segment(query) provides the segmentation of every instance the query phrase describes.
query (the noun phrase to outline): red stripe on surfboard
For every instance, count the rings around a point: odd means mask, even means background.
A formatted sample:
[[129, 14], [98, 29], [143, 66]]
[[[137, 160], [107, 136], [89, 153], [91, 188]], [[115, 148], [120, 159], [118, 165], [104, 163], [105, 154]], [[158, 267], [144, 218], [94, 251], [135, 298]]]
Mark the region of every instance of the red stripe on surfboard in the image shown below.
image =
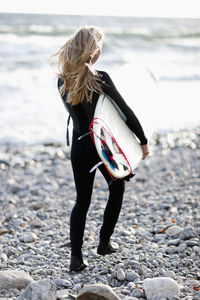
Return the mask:
[[[91, 123], [89, 127], [89, 130], [92, 131], [91, 134], [90, 134], [95, 145], [94, 136], [93, 136], [94, 134], [98, 137], [96, 133], [95, 133], [93, 129], [93, 125], [96, 124], [100, 126], [110, 135], [111, 139], [115, 142], [121, 153], [125, 159], [129, 166], [130, 170], [129, 176], [130, 175], [131, 175], [133, 171], [131, 166], [126, 156], [121, 148], [112, 134], [110, 130], [106, 129], [105, 126], [101, 125], [98, 121], [99, 120], [104, 123], [105, 123], [101, 118], [93, 118]], [[105, 166], [106, 168], [112, 178], [114, 177], [110, 174], [110, 173], [106, 166], [105, 164]], [[104, 125], [108, 126], [106, 124]]]

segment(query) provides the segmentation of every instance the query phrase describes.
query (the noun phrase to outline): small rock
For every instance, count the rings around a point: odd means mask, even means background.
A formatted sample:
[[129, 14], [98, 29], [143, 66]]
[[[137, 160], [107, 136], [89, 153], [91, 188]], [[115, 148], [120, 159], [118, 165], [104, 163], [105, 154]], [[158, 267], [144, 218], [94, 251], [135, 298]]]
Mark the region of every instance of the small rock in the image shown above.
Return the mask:
[[193, 296], [193, 300], [200, 300], [200, 291], [196, 292]]
[[24, 242], [25, 243], [31, 243], [37, 240], [38, 238], [36, 234], [31, 232], [32, 233], [24, 234], [24, 235], [20, 237], [20, 240]]
[[185, 240], [191, 239], [192, 238], [197, 237], [197, 233], [195, 231], [193, 227], [187, 227], [181, 232], [180, 237], [180, 239]]
[[67, 290], [61, 290], [57, 291], [57, 299], [61, 300], [65, 300], [68, 299], [69, 293]]
[[199, 242], [198, 244], [198, 241], [193, 240], [189, 240], [185, 242], [187, 246], [193, 247], [194, 246], [198, 246]]
[[131, 281], [133, 281], [140, 278], [139, 274], [137, 274], [137, 273], [133, 271], [129, 271], [126, 275], [126, 280]]
[[89, 285], [82, 288], [79, 292], [77, 298], [77, 300], [92, 300], [96, 299], [101, 300], [120, 300], [120, 299], [114, 292], [110, 286], [101, 284], [96, 284], [92, 285]]
[[72, 285], [70, 281], [62, 279], [55, 279], [54, 282], [57, 286], [62, 287], [68, 288], [72, 286], [70, 285]]
[[39, 210], [39, 209], [43, 208], [44, 205], [41, 203], [37, 202], [32, 204], [32, 208], [35, 210]]
[[0, 236], [5, 234], [9, 232], [10, 231], [6, 228], [1, 228], [0, 231]]
[[167, 243], [168, 246], [178, 246], [180, 243], [180, 239], [172, 239], [174, 240], [169, 240]]
[[16, 249], [13, 247], [6, 247], [5, 249], [5, 253], [8, 258], [16, 253]]
[[174, 225], [176, 226], [171, 226], [168, 228], [167, 229], [165, 232], [168, 236], [174, 236], [179, 234], [184, 230], [179, 226]]
[[165, 271], [164, 273], [164, 277], [176, 278], [175, 277], [175, 273], [172, 271]]
[[81, 283], [77, 283], [73, 286], [72, 290], [75, 292], [79, 291], [80, 290], [82, 286]]
[[198, 246], [194, 246], [193, 249], [195, 252], [200, 254], [200, 247]]
[[8, 258], [6, 254], [5, 253], [1, 253], [3, 254], [0, 254], [0, 263], [3, 264], [7, 264]]
[[40, 299], [45, 300], [55, 300], [57, 299], [56, 292], [56, 286], [54, 282], [48, 279], [43, 279], [45, 280], [41, 280], [34, 282], [32, 282], [25, 290], [16, 300], [36, 300]]
[[20, 290], [27, 287], [33, 280], [31, 276], [28, 274], [22, 271], [8, 270], [4, 271], [0, 271], [0, 290], [4, 290], [3, 289], [7, 290], [13, 288], [11, 289], [16, 289]]
[[118, 280], [122, 281], [125, 280], [126, 276], [124, 270], [121, 268], [120, 267], [117, 271], [117, 272], [116, 276]]
[[10, 193], [14, 194], [18, 193], [21, 189], [20, 187], [16, 185], [14, 185], [10, 186], [10, 190], [9, 188]]
[[25, 222], [21, 219], [16, 218], [18, 219], [13, 219], [13, 224], [15, 228], [16, 228], [20, 226], [23, 226], [21, 225]]
[[149, 278], [145, 279], [143, 284], [147, 300], [158, 300], [173, 297], [178, 297], [180, 293], [180, 290], [178, 285], [174, 279], [166, 277], [159, 277], [157, 278]]
[[170, 254], [174, 254], [178, 252], [178, 248], [176, 247], [169, 247], [165, 249], [165, 251], [166, 253], [172, 255]]
[[159, 269], [159, 273], [161, 276], [165, 276], [166, 272], [163, 268], [161, 268]]
[[44, 222], [42, 222], [39, 218], [35, 218], [31, 223], [31, 226], [37, 228], [39, 228], [44, 226]]
[[179, 245], [178, 249], [177, 247], [178, 252], [182, 252], [187, 248], [187, 244], [185, 243], [181, 243], [183, 244]]
[[145, 298], [145, 295], [143, 290], [138, 288], [134, 288], [131, 292], [131, 296], [133, 297], [140, 298]]

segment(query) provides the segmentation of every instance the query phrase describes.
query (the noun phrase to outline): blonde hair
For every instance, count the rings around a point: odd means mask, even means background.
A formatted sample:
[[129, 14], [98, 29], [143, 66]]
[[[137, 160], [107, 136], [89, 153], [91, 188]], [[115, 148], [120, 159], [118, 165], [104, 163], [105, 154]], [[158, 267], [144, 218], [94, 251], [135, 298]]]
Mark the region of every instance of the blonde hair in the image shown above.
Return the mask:
[[101, 50], [103, 39], [103, 35], [102, 31], [98, 28], [94, 26], [84, 26], [78, 30], [75, 34], [69, 37], [66, 42], [54, 56], [58, 56], [58, 68], [59, 72], [58, 75], [64, 82], [60, 89], [60, 94], [63, 96], [67, 91], [67, 102], [71, 103], [72, 105], [76, 105], [81, 102], [85, 99], [89, 102], [93, 102], [92, 101], [93, 92], [103, 93], [100, 84], [100, 79], [98, 73], [93, 69], [92, 64], [92, 60], [97, 53]]

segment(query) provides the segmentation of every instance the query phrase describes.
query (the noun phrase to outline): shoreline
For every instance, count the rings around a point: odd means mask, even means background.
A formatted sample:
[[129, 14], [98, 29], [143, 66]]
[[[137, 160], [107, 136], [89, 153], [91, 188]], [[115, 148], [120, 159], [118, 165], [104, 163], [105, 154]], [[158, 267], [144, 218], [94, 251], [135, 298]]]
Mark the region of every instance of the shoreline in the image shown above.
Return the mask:
[[[174, 279], [180, 286], [180, 299], [188, 300], [199, 299], [199, 291], [193, 287], [200, 288], [200, 218], [199, 195], [200, 177], [199, 173], [200, 165], [200, 126], [190, 130], [184, 130], [154, 136], [150, 145], [151, 155], [137, 167], [135, 178], [126, 184], [126, 190], [122, 210], [112, 240], [120, 248], [117, 253], [109, 256], [101, 257], [96, 254], [96, 249], [98, 242], [98, 236], [102, 220], [103, 211], [106, 204], [107, 188], [102, 176], [97, 172], [95, 180], [91, 206], [88, 215], [85, 233], [83, 252], [84, 258], [89, 262], [89, 267], [79, 274], [72, 274], [68, 272], [70, 254], [69, 243], [69, 216], [74, 203], [75, 191], [70, 162], [67, 158], [67, 147], [61, 144], [27, 145], [19, 147], [0, 146], [0, 178], [1, 182], [0, 197], [0, 202], [2, 209], [0, 213], [0, 230], [8, 230], [0, 236], [0, 264], [1, 270], [23, 270], [31, 275], [34, 280], [39, 280], [47, 278], [57, 281], [57, 290], [64, 290], [67, 295], [65, 299], [71, 299], [69, 295], [75, 295], [85, 285], [95, 283], [109, 284], [121, 299], [129, 298], [145, 299], [143, 284], [144, 279], [163, 276], [168, 276]], [[6, 299], [15, 299], [22, 291], [12, 289], [0, 291]], [[125, 276], [123, 280], [117, 277], [119, 268], [123, 270]], [[62, 279], [65, 287], [57, 280]], [[137, 275], [131, 277], [131, 272]], [[26, 241], [28, 235], [30, 239]]]
[[[184, 138], [188, 138], [192, 140], [196, 140], [194, 135], [199, 135], [200, 133], [200, 125], [195, 125], [197, 126], [181, 127], [183, 128], [173, 129], [159, 129], [151, 134], [150, 141], [150, 145], [151, 147], [159, 142], [160, 146], [164, 143], [165, 145], [167, 137], [170, 137], [170, 140], [174, 140], [176, 146], [180, 146], [180, 145], [184, 144]], [[5, 151], [5, 149], [22, 148], [27, 148], [43, 146], [46, 147], [59, 147], [63, 148], [67, 147], [65, 142], [65, 138], [63, 138], [63, 142], [57, 141], [49, 140], [42, 142], [29, 143], [21, 142], [12, 143], [10, 142], [1, 142], [0, 145], [0, 149], [1, 151]], [[169, 146], [171, 147], [170, 143], [169, 141]]]

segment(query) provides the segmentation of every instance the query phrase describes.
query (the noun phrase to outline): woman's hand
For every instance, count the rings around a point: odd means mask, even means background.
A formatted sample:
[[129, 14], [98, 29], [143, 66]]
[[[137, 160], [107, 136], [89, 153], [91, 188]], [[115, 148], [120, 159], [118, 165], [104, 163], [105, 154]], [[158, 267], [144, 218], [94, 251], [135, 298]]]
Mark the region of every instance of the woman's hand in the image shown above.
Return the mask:
[[143, 161], [147, 156], [149, 153], [148, 145], [147, 144], [145, 145], [141, 145], [141, 146], [143, 153], [143, 159], [142, 157]]

